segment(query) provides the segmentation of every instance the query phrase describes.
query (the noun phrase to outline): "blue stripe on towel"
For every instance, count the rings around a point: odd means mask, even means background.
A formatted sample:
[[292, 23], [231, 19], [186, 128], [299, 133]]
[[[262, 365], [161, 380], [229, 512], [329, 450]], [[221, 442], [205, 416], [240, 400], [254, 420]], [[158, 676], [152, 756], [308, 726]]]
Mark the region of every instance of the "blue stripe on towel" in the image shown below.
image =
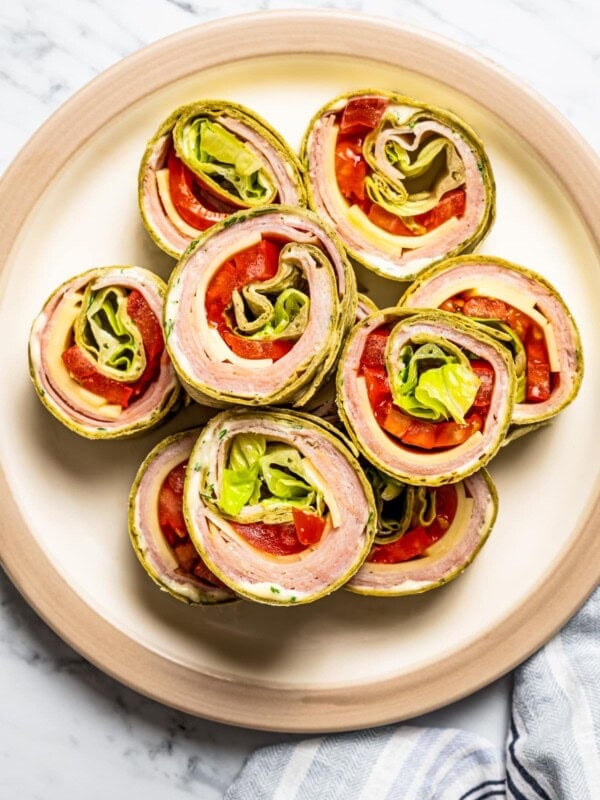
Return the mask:
[[516, 744], [519, 738], [519, 733], [516, 727], [513, 716], [511, 716], [510, 728], [512, 735], [512, 739], [508, 747], [513, 764], [523, 779], [537, 794], [543, 800], [552, 800], [544, 789], [540, 785], [533, 775], [521, 764], [515, 753]]
[[[487, 780], [470, 789], [458, 798], [458, 800], [464, 800], [474, 793], [482, 789], [483, 788], [498, 784], [501, 784], [503, 789], [505, 784], [505, 780]], [[471, 800], [483, 800], [482, 796]], [[487, 797], [491, 795], [485, 795], [483, 797]]]

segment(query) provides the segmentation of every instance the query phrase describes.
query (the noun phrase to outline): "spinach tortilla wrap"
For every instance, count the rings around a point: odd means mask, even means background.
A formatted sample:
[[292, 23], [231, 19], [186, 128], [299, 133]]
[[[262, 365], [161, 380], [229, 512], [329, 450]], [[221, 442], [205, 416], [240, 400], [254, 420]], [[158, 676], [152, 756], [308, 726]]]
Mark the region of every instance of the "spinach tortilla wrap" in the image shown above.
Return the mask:
[[483, 469], [459, 482], [438, 487], [412, 486], [400, 483], [370, 466], [365, 471], [373, 488], [377, 510], [377, 530], [373, 546], [362, 567], [351, 579], [345, 588], [359, 594], [382, 596], [400, 596], [426, 592], [445, 584], [462, 573], [473, 560], [487, 539], [496, 518], [498, 502], [495, 487], [488, 473]]
[[355, 318], [357, 302], [355, 276], [335, 235], [326, 229], [312, 213], [304, 209], [274, 206], [247, 212], [240, 212], [208, 231], [190, 247], [170, 277], [165, 306], [166, 344], [180, 378], [189, 394], [200, 403], [211, 406], [285, 404], [304, 406], [332, 373], [341, 343]]
[[139, 170], [139, 206], [144, 226], [158, 246], [173, 257], [180, 257], [189, 244], [205, 230], [241, 209], [252, 209], [275, 203], [305, 206], [306, 200], [301, 167], [298, 159], [279, 134], [253, 111], [231, 102], [205, 100], [177, 108], [162, 124], [147, 145]]
[[444, 258], [473, 249], [485, 236], [494, 219], [495, 187], [490, 164], [482, 144], [473, 130], [455, 114], [392, 92], [365, 90], [344, 95], [333, 100], [316, 113], [303, 140], [302, 158], [306, 168], [310, 206], [335, 228], [351, 256], [367, 268], [389, 279], [401, 281], [412, 279], [428, 266]]
[[190, 537], [206, 565], [238, 595], [257, 602], [283, 606], [313, 602], [342, 586], [358, 569], [369, 551], [373, 540], [375, 513], [372, 490], [358, 462], [341, 436], [334, 428], [309, 415], [277, 409], [236, 409], [220, 413], [207, 424], [191, 454], [184, 489], [184, 513]]
[[84, 437], [96, 439], [123, 438], [155, 426], [173, 409], [180, 395], [180, 386], [165, 347], [161, 324], [165, 286], [163, 281], [148, 270], [135, 266], [114, 266], [90, 270], [63, 283], [48, 299], [33, 324], [29, 342], [29, 357], [31, 377], [41, 402], [64, 425]]

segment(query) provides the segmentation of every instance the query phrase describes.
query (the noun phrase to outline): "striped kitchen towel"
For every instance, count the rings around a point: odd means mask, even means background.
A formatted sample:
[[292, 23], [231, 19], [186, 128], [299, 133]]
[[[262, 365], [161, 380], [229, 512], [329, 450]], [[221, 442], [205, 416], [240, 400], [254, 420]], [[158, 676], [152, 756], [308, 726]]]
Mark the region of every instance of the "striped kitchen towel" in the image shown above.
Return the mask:
[[557, 636], [515, 671], [510, 728], [504, 754], [475, 734], [452, 729], [393, 726], [277, 744], [254, 752], [225, 796], [225, 800], [484, 800], [488, 798], [510, 798], [514, 800], [600, 800], [600, 588]]

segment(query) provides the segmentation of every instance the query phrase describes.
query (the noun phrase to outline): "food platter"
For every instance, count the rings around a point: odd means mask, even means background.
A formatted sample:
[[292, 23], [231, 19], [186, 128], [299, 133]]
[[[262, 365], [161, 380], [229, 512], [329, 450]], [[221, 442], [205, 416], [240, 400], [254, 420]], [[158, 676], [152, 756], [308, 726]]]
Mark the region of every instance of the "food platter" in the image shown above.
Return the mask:
[[[0, 347], [5, 374], [0, 393], [5, 422], [0, 433], [2, 515], [0, 557], [7, 572], [31, 605], [67, 642], [109, 674], [149, 696], [190, 713], [250, 727], [295, 731], [342, 730], [406, 718], [463, 697], [506, 672], [542, 644], [584, 600], [597, 581], [600, 551], [595, 529], [600, 521], [597, 443], [600, 426], [594, 400], [600, 390], [600, 329], [596, 299], [600, 294], [600, 167], [590, 149], [552, 108], [489, 62], [433, 36], [358, 15], [324, 12], [282, 12], [227, 19], [185, 31], [140, 51], [97, 78], [60, 109], [28, 143], [2, 180]], [[394, 89], [456, 111], [478, 131], [492, 160], [498, 187], [497, 221], [480, 251], [522, 263], [547, 277], [561, 292], [579, 323], [586, 357], [586, 376], [578, 400], [552, 425], [505, 449], [490, 467], [501, 498], [497, 525], [474, 565], [459, 580], [428, 595], [383, 600], [340, 593], [303, 608], [279, 609], [240, 603], [218, 608], [186, 608], [156, 590], [136, 562], [127, 537], [127, 495], [140, 461], [160, 438], [199, 422], [192, 408], [160, 430], [131, 441], [83, 441], [47, 416], [30, 386], [25, 352], [30, 322], [54, 285], [82, 270], [101, 265], [137, 263], [166, 277], [174, 262], [155, 247], [140, 223], [136, 201], [136, 172], [146, 141], [171, 108], [200, 96], [235, 100], [258, 110], [297, 148], [307, 122], [320, 105], [340, 93], [367, 86]], [[403, 288], [359, 272], [358, 281], [380, 305], [393, 305]]]

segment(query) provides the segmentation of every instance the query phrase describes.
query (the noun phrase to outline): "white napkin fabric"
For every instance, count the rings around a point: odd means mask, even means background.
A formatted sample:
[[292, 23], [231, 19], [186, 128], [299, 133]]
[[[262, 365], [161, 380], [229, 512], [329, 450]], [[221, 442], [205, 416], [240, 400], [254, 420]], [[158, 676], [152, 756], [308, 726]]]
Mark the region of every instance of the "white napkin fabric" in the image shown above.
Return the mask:
[[600, 588], [557, 636], [515, 671], [510, 728], [504, 754], [480, 737], [466, 731], [398, 725], [289, 742], [261, 748], [251, 755], [238, 777], [226, 793], [224, 800], [486, 800], [490, 798], [509, 798], [513, 800], [600, 800]]

